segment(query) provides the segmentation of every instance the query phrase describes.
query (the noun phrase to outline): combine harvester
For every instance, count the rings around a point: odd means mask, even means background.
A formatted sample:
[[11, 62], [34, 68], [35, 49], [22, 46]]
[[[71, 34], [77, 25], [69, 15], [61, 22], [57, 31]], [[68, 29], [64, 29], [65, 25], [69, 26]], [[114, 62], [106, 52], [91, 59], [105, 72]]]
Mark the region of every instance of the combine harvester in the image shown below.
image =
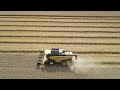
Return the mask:
[[37, 67], [43, 68], [50, 65], [50, 66], [53, 65], [60, 64], [58, 65], [68, 66], [70, 63], [71, 65], [74, 60], [77, 60], [77, 55], [72, 53], [73, 52], [64, 51], [64, 49], [54, 48], [50, 49], [52, 50], [45, 49], [47, 50], [41, 51], [40, 52], [39, 58], [37, 63]]

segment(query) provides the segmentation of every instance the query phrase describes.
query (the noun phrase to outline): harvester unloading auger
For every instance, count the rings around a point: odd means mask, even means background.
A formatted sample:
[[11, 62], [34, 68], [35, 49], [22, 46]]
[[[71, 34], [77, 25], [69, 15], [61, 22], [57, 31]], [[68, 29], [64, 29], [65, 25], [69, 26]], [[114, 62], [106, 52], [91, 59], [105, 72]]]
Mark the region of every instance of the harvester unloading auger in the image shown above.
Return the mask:
[[66, 65], [70, 64], [75, 60], [77, 60], [77, 55], [72, 53], [72, 52], [65, 51], [62, 49], [57, 48], [53, 48], [50, 50], [47, 49], [42, 52], [40, 52], [39, 58], [37, 63], [37, 67], [43, 68], [44, 67], [48, 65], [61, 64], [65, 66]]

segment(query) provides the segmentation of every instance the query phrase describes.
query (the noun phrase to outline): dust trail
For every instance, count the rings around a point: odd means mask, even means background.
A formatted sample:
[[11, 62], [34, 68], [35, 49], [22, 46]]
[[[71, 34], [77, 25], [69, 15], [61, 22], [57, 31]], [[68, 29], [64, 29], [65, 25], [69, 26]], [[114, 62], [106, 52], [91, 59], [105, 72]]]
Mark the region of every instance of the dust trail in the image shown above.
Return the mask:
[[93, 63], [93, 58], [89, 57], [78, 57], [77, 60], [74, 60], [72, 65], [70, 67], [71, 70], [77, 73], [82, 73], [86, 74], [91, 73], [96, 73], [95, 67], [98, 65], [94, 62]]

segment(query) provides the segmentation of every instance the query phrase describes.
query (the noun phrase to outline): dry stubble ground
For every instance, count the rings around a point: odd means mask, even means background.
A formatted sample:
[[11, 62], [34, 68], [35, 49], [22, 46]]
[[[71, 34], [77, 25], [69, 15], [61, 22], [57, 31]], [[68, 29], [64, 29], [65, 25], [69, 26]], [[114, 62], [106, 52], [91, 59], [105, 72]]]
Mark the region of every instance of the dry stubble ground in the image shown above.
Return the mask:
[[[39, 17], [33, 16], [35, 17], [25, 17], [15, 18], [18, 16], [0, 16], [0, 50], [6, 51], [13, 50], [38, 50], [43, 49], [55, 47], [63, 48], [67, 50], [74, 51], [92, 52], [96, 51], [101, 52], [107, 51], [112, 52], [119, 52], [120, 50], [120, 28], [119, 30], [120, 22], [119, 17], [96, 17], [84, 17], [76, 18], [72, 19], [71, 17]], [[3, 79], [57, 79], [85, 79], [89, 78], [93, 79], [98, 78], [119, 78], [120, 80], [120, 62], [119, 64], [120, 55], [118, 54], [106, 54], [108, 55], [102, 54], [88, 54], [90, 55], [84, 54], [78, 56], [81, 57], [85, 57], [87, 62], [91, 61], [94, 66], [93, 68], [86, 68], [81, 67], [77, 73], [65, 67], [50, 67], [45, 70], [48, 70], [44, 72], [39, 69], [36, 69], [36, 65], [38, 58], [39, 54], [37, 53], [0, 53], [0, 78]], [[53, 44], [25, 44], [24, 42], [53, 42]], [[113, 45], [95, 45], [95, 43], [100, 43], [115, 44]], [[55, 43], [59, 43], [61, 42], [65, 43], [68, 42], [72, 44], [54, 44]], [[104, 61], [104, 64], [99, 65], [94, 62], [96, 62], [100, 63]], [[45, 38], [37, 37], [31, 37], [34, 36], [45, 36]], [[88, 43], [93, 43], [93, 45], [89, 44], [85, 45], [86, 41]], [[72, 43], [78, 43], [78, 42], [83, 44], [77, 44], [73, 45]], [[48, 36], [54, 36], [53, 38], [49, 38]], [[69, 37], [71, 38], [64, 38], [66, 37], [70, 36]], [[16, 43], [18, 42], [22, 42], [24, 43]], [[21, 36], [19, 37], [14, 37], [16, 36]], [[58, 36], [62, 36], [58, 38], [57, 39]], [[26, 36], [27, 37], [22, 37], [22, 36]], [[81, 37], [85, 37], [86, 38], [81, 38]], [[77, 26], [79, 27], [74, 27]], [[80, 27], [83, 26], [85, 27]], [[103, 37], [105, 38], [100, 38]]]
[[[3, 79], [85, 79], [89, 78], [87, 79], [104, 78], [110, 79], [108, 78], [115, 78], [119, 79], [120, 77], [120, 70], [119, 66], [113, 68], [109, 66], [104, 65], [98, 65], [98, 67], [96, 63], [95, 67], [91, 68], [83, 68], [79, 69], [79, 72], [77, 73], [73, 71], [72, 72], [69, 68], [63, 67], [56, 67], [58, 66], [47, 68], [44, 72], [39, 69], [36, 69], [36, 63], [38, 59], [39, 54], [0, 54], [0, 78]], [[101, 59], [105, 59], [105, 57], [101, 57]], [[119, 58], [119, 57], [120, 56], [116, 57]], [[115, 57], [114, 60], [116, 59]], [[85, 72], [82, 71], [84, 70]], [[92, 57], [93, 59], [93, 56]], [[97, 57], [96, 58], [97, 60]]]

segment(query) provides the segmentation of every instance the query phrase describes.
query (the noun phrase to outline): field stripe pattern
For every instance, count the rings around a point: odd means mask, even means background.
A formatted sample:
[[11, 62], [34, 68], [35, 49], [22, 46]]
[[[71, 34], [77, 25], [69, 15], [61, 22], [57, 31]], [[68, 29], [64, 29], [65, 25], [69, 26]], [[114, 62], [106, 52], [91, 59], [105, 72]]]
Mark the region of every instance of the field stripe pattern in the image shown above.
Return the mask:
[[[75, 16], [53, 15], [0, 15], [0, 78], [120, 78], [119, 72], [120, 66], [120, 16]], [[64, 67], [60, 67], [59, 69], [56, 67], [52, 67], [52, 72], [43, 72], [40, 70], [36, 70], [36, 64], [38, 60], [40, 51], [44, 51], [46, 49], [50, 49], [53, 48], [62, 48], [66, 50], [67, 51], [71, 51], [76, 54], [82, 59], [86, 61], [87, 63], [92, 62], [95, 64], [94, 71], [90, 70], [87, 74], [82, 72], [79, 74], [77, 74], [65, 69]], [[91, 64], [86, 64], [85, 68], [90, 65]]]
[[[102, 46], [100, 45], [105, 45], [107, 48], [107, 45], [113, 45], [113, 49], [114, 49], [114, 45], [120, 45], [120, 42], [115, 43], [109, 42], [104, 43], [100, 42], [94, 43], [92, 40], [93, 39], [102, 39], [106, 38], [110, 40], [109, 41], [114, 39], [118, 39], [119, 42], [120, 36], [120, 30], [115, 30], [109, 31], [109, 27], [110, 29], [112, 28], [114, 29], [119, 28], [120, 24], [120, 18], [118, 15], [117, 17], [111, 16], [67, 16], [43, 15], [38, 15], [34, 16], [30, 15], [23, 15], [25, 16], [19, 15], [21, 16], [13, 15], [6, 15], [2, 16], [1, 14], [0, 19], [0, 38], [4, 38], [3, 37], [7, 39], [9, 36], [9, 38], [14, 37], [14, 38], [18, 37], [18, 41], [19, 41], [19, 38], [26, 38], [24, 37], [30, 38], [35, 37], [40, 39], [41, 38], [49, 38], [51, 41], [51, 38], [53, 42], [46, 42], [43, 40], [45, 42], [40, 42], [36, 41], [32, 42], [28, 41], [27, 40], [23, 42], [23, 41], [17, 42], [12, 39], [12, 41], [9, 40], [11, 39], [0, 41], [0, 43], [7, 44], [12, 44], [12, 45], [17, 43], [18, 44], [36, 44], [34, 45], [41, 44], [54, 44], [56, 48], [58, 44], [62, 45], [66, 44], [71, 45], [88, 45], [89, 48], [90, 46], [91, 45], [99, 45], [100, 48]], [[68, 38], [68, 41], [73, 38], [83, 39], [85, 38], [89, 40], [90, 40], [91, 38], [91, 42], [68, 42], [60, 41], [62, 42], [57, 42], [53, 40], [55, 38]], [[23, 29], [19, 29], [19, 27], [23, 27], [25, 28], [30, 27], [34, 28], [32, 27], [38, 28], [38, 30], [34, 29], [30, 30], [29, 29], [25, 30]], [[62, 27], [62, 31], [61, 29], [54, 30], [53, 28], [55, 27]], [[89, 28], [89, 30], [81, 30], [81, 28]], [[49, 27], [50, 28], [45, 30], [40, 28]], [[97, 30], [97, 28], [101, 28], [105, 29], [101, 31], [99, 30]], [[90, 28], [96, 28], [95, 31], [90, 30]], [[72, 30], [69, 30], [69, 28], [72, 28]], [[76, 30], [76, 28], [79, 28], [79, 30]], [[15, 30], [11, 28], [14, 27], [15, 29]], [[59, 21], [62, 19], [64, 21]], [[79, 24], [77, 25], [77, 27], [75, 23]], [[102, 23], [101, 21], [102, 19], [103, 21]], [[97, 22], [93, 21], [96, 20]], [[81, 20], [78, 20], [79, 18]], [[3, 50], [3, 49], [4, 48], [0, 49]], [[68, 20], [70, 21], [65, 21]], [[77, 19], [78, 21], [76, 22]], [[47, 47], [50, 48], [52, 47]], [[82, 23], [81, 21], [82, 19]], [[106, 19], [106, 23], [105, 21]], [[36, 22], [36, 26], [35, 24]], [[68, 31], [67, 29], [68, 27]], [[107, 27], [107, 31], [106, 29]], [[72, 51], [74, 51], [73, 49]], [[55, 20], [57, 21], [54, 21]], [[100, 20], [100, 23], [99, 21]], [[83, 22], [84, 21], [86, 22]], [[115, 22], [112, 22], [113, 21]], [[14, 51], [14, 48], [13, 49]]]

